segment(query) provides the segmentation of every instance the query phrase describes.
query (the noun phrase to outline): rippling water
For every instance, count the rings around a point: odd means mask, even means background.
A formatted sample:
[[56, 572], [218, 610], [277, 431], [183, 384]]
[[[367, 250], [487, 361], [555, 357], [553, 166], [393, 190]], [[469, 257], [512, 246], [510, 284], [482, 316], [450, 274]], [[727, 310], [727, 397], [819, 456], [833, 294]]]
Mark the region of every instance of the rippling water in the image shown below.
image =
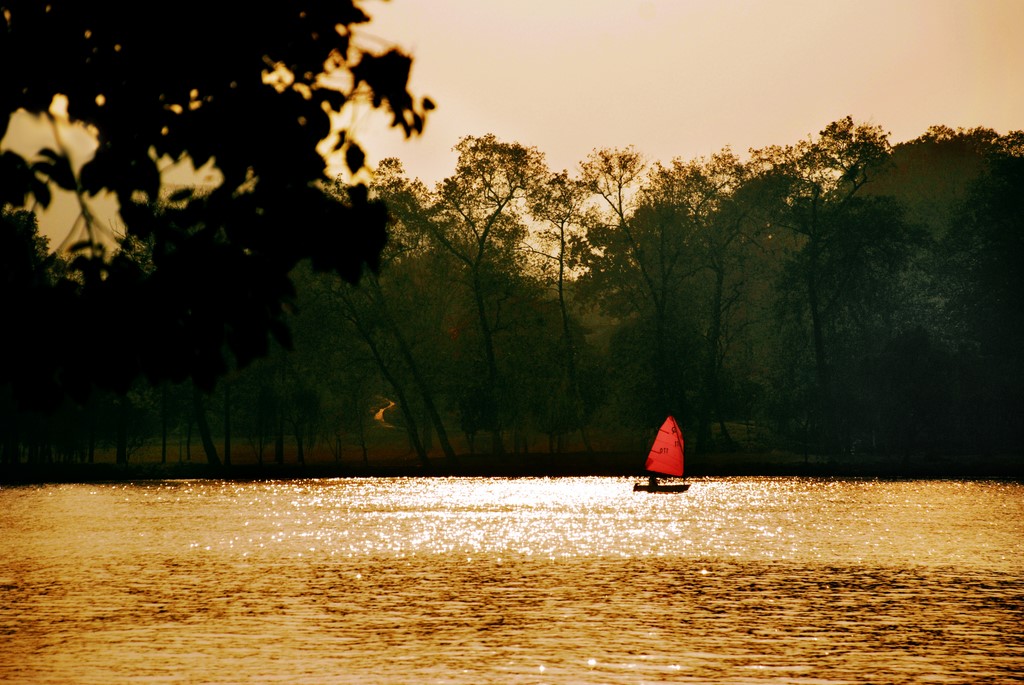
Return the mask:
[[686, 495], [632, 493], [630, 479], [438, 479], [315, 480], [295, 482], [170, 481], [120, 485], [62, 485], [0, 488], [0, 681], [16, 683], [626, 683], [683, 682], [752, 683], [1021, 683], [1024, 670], [1024, 484], [993, 482], [778, 479], [698, 479]]

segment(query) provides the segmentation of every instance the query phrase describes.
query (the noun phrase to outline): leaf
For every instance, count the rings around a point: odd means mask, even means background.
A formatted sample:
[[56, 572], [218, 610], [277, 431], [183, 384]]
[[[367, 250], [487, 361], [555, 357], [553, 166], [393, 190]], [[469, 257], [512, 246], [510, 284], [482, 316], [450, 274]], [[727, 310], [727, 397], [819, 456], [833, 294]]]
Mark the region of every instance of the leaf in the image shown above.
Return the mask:
[[106, 153], [101, 149], [92, 159], [84, 164], [80, 172], [80, 181], [82, 188], [85, 192], [93, 195], [97, 194], [108, 187], [108, 180], [110, 165], [110, 155]]
[[168, 201], [172, 203], [182, 202], [190, 200], [194, 194], [194, 189], [190, 188], [182, 188], [170, 194]]
[[48, 184], [36, 178], [31, 185], [31, 191], [36, 200], [43, 209], [47, 208], [52, 200], [51, 192]]
[[21, 156], [10, 151], [0, 152], [0, 205], [9, 204], [16, 206], [21, 206], [25, 203], [26, 197], [29, 193], [33, 193], [34, 186], [43, 184], [31, 172], [29, 166]]
[[32, 164], [32, 168], [35, 173], [47, 176], [62, 189], [73, 191], [77, 190], [77, 183], [68, 158], [49, 149], [45, 149], [39, 152], [46, 160]]
[[68, 251], [73, 254], [79, 253], [92, 249], [92, 243], [88, 240], [80, 240], [82, 241], [77, 241], [68, 247]]
[[354, 174], [364, 167], [365, 161], [365, 154], [357, 144], [350, 142], [345, 152], [346, 163], [350, 171]]
[[329, 106], [335, 112], [340, 112], [347, 102], [348, 98], [346, 94], [339, 91], [327, 89], [320, 89], [320, 99]]

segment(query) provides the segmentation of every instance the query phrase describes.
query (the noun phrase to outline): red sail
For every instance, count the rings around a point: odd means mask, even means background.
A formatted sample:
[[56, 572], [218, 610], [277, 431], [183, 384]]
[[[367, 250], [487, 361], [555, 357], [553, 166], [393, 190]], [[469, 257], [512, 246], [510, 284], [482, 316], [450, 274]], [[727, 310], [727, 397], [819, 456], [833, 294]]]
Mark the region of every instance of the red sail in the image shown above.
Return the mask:
[[673, 417], [669, 416], [659, 430], [646, 461], [646, 470], [674, 476], [683, 476], [683, 438], [682, 433]]

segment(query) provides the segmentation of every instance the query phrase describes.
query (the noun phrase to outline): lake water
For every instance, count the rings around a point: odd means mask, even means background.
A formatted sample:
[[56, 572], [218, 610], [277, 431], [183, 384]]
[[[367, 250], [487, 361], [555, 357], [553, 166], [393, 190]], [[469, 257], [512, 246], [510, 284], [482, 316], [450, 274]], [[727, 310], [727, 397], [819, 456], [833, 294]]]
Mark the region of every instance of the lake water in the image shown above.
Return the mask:
[[697, 479], [686, 495], [632, 493], [629, 478], [509, 479], [395, 478], [270, 482], [188, 481], [7, 487], [0, 489], [0, 683], [376, 683], [515, 684], [648, 683], [1024, 683], [1024, 484], [1003, 482], [832, 480], [789, 478]]

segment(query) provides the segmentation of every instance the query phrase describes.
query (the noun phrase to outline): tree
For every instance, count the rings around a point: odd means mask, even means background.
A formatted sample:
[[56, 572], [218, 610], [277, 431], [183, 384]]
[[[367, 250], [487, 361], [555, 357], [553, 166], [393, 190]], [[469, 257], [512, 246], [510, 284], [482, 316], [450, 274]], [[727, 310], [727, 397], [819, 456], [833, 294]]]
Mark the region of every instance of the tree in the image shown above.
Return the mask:
[[463, 272], [465, 286], [471, 298], [482, 358], [480, 393], [471, 401], [482, 414], [483, 427], [491, 432], [493, 453], [497, 455], [503, 454], [501, 378], [494, 334], [500, 325], [499, 300], [510, 285], [508, 277], [517, 274], [523, 242], [527, 234], [521, 215], [538, 182], [547, 176], [543, 155], [534, 148], [500, 141], [491, 133], [482, 137], [465, 136], [454, 148], [459, 154], [455, 173], [441, 182], [436, 193], [437, 214], [431, 225], [434, 238], [452, 256]]
[[[421, 131], [430, 100], [415, 101], [406, 88], [411, 59], [395, 49], [376, 54], [361, 46], [357, 29], [370, 19], [354, 0], [319, 0], [210, 10], [207, 4], [186, 0], [156, 20], [112, 2], [86, 5], [69, 0], [42, 3], [12, 0], [0, 11], [0, 59], [19, 68], [6, 70], [0, 80], [0, 139], [7, 130], [10, 115], [20, 109], [53, 121], [63, 104], [71, 121], [87, 125], [98, 135], [95, 155], [79, 169], [72, 168], [67, 149], [41, 150], [35, 161], [8, 152], [0, 156], [0, 207], [47, 206], [51, 184], [77, 194], [88, 234], [74, 263], [75, 277], [54, 286], [23, 319], [7, 321], [22, 330], [43, 311], [72, 330], [90, 329], [95, 335], [77, 337], [75, 354], [55, 355], [39, 374], [35, 394], [18, 385], [19, 401], [52, 410], [66, 393], [81, 402], [95, 386], [125, 393], [135, 378], [180, 381], [189, 376], [206, 391], [229, 369], [225, 349], [239, 367], [268, 352], [268, 334], [289, 345], [283, 304], [293, 296], [288, 274], [298, 261], [308, 258], [316, 268], [356, 282], [365, 265], [375, 266], [385, 239], [386, 210], [357, 186], [343, 203], [320, 188], [327, 179], [324, 151], [342, 151], [352, 172], [363, 166], [364, 155], [356, 143], [333, 125], [343, 107], [359, 100], [389, 111], [407, 136]], [[105, 189], [116, 195], [126, 230], [132, 236], [155, 239], [153, 274], [107, 260], [98, 238], [87, 198]], [[185, 190], [170, 197], [177, 210], [161, 210], [161, 164], [188, 160], [197, 168], [212, 161], [223, 180], [204, 195]], [[140, 312], [133, 346], [111, 344], [109, 323], [129, 312]], [[43, 330], [36, 342], [58, 331]]]
[[234, 382], [235, 392], [239, 399], [234, 424], [237, 431], [245, 437], [259, 465], [263, 466], [266, 449], [274, 437], [275, 432], [278, 389], [275, 382], [278, 375], [272, 356], [257, 361], [240, 374], [238, 379]]
[[925, 133], [912, 140], [893, 145], [891, 163], [878, 170], [876, 176], [863, 192], [869, 195], [894, 197], [902, 204], [915, 223], [921, 223], [935, 238], [941, 238], [948, 229], [950, 218], [965, 200], [970, 186], [985, 169], [987, 155], [997, 143], [999, 136], [994, 130], [986, 128], [960, 129], [954, 130], [946, 126], [931, 126]]
[[[372, 193], [388, 198], [393, 208], [390, 215], [389, 242], [382, 253], [380, 273], [367, 270], [358, 286], [347, 284], [321, 283], [327, 304], [321, 320], [338, 320], [342, 329], [361, 342], [377, 369], [378, 373], [391, 388], [390, 395], [402, 417], [410, 442], [425, 470], [432, 467], [416, 410], [415, 393], [419, 393], [423, 405], [428, 407], [428, 421], [439, 427], [446, 458], [456, 459], [433, 399], [433, 391], [421, 370], [413, 350], [416, 334], [414, 326], [411, 343], [407, 337], [408, 323], [400, 313], [396, 314], [392, 308], [402, 309], [404, 298], [416, 301], [412, 308], [421, 303], [413, 289], [398, 286], [394, 296], [389, 295], [386, 283], [402, 272], [410, 253], [415, 254], [417, 238], [407, 228], [410, 221], [423, 220], [419, 207], [423, 189], [406, 181], [397, 160], [385, 160], [376, 171]], [[345, 192], [344, 187], [338, 187], [337, 192]]]
[[[408, 181], [398, 160], [390, 159], [380, 163], [371, 188], [374, 196], [386, 202], [390, 209], [389, 242], [382, 257], [381, 277], [387, 276], [384, 285], [375, 273], [367, 273], [363, 294], [372, 301], [386, 335], [391, 337], [419, 395], [429, 422], [448, 461], [457, 465], [458, 458], [449, 440], [434, 388], [438, 385], [436, 378], [431, 379], [417, 349], [438, 350], [428, 342], [437, 337], [441, 327], [436, 315], [444, 310], [443, 291], [447, 285], [446, 279], [436, 277], [442, 272], [428, 242], [430, 214], [429, 195], [421, 183]], [[441, 283], [441, 289], [429, 290], [428, 281]]]
[[692, 230], [678, 215], [679, 206], [659, 201], [656, 196], [660, 189], [645, 176], [646, 162], [633, 148], [621, 150], [596, 150], [581, 165], [583, 181], [605, 211], [587, 227], [588, 250], [584, 253], [585, 279], [588, 288], [607, 313], [620, 317], [634, 317], [634, 326], [647, 327], [646, 346], [637, 351], [630, 343], [626, 348], [630, 357], [636, 352], [650, 359], [642, 379], [648, 389], [638, 404], [648, 407], [641, 418], [642, 425], [655, 425], [668, 413], [683, 419], [687, 410], [681, 350], [687, 349], [685, 326], [681, 311], [687, 304], [684, 300], [685, 280], [694, 274]]
[[1008, 134], [988, 155], [986, 170], [970, 188], [965, 201], [956, 213], [941, 247], [939, 262], [942, 290], [946, 298], [947, 329], [939, 332], [959, 343], [958, 364], [962, 387], [956, 398], [961, 415], [973, 417], [965, 428], [978, 437], [970, 448], [999, 449], [1017, 449], [1024, 434], [1024, 396], [1021, 379], [1024, 368], [1024, 308], [1021, 297], [1024, 287], [1020, 264], [1024, 263], [1024, 203], [1021, 196], [1024, 178], [1024, 132]]
[[857, 124], [849, 117], [829, 124], [816, 140], [808, 139], [791, 146], [765, 148], [754, 153], [755, 163], [767, 168], [768, 182], [776, 182], [777, 199], [770, 217], [773, 226], [788, 231], [795, 242], [787, 263], [782, 286], [798, 296], [791, 299], [784, 314], [802, 320], [802, 312], [806, 312], [815, 383], [810, 413], [820, 412], [816, 425], [821, 446], [831, 450], [839, 446], [840, 421], [834, 381], [836, 355], [843, 340], [849, 338], [848, 324], [856, 321], [854, 307], [862, 311], [878, 311], [881, 291], [905, 264], [915, 239], [898, 205], [889, 197], [863, 197], [862, 188], [889, 162], [890, 148], [887, 135], [878, 125]]
[[[542, 272], [554, 271], [548, 278], [552, 282], [556, 293], [561, 325], [560, 353], [564, 361], [564, 382], [554, 401], [567, 398], [569, 404], [565, 426], [561, 426], [559, 421], [553, 421], [552, 429], [578, 429], [588, 454], [593, 451], [586, 429], [587, 414], [580, 385], [579, 362], [580, 350], [583, 340], [576, 330], [578, 325], [571, 316], [567, 293], [567, 283], [573, 279], [573, 272], [577, 270], [580, 252], [584, 238], [583, 227], [585, 202], [588, 194], [585, 186], [576, 179], [570, 178], [566, 170], [549, 176], [534, 198], [531, 209], [534, 218], [544, 222], [544, 227], [536, 233], [543, 245], [536, 251], [546, 261], [542, 265]], [[564, 412], [555, 411], [557, 417]]]
[[663, 213], [669, 213], [678, 225], [683, 239], [690, 247], [689, 258], [695, 271], [689, 290], [691, 299], [696, 300], [703, 346], [701, 395], [697, 408], [697, 443], [703, 450], [711, 446], [711, 418], [718, 422], [724, 444], [731, 444], [723, 409], [723, 374], [729, 345], [740, 327], [740, 309], [746, 295], [747, 278], [750, 271], [750, 254], [760, 227], [754, 220], [763, 194], [751, 178], [751, 172], [729, 148], [709, 157], [686, 161], [677, 158], [669, 166], [655, 165], [643, 195], [643, 202]]
[[961, 324], [961, 338], [970, 340], [986, 354], [1020, 357], [1020, 342], [1024, 337], [1024, 308], [1021, 303], [1024, 281], [1020, 268], [1024, 254], [1024, 203], [1020, 196], [1024, 175], [1024, 154], [1010, 155], [993, 152], [990, 156], [988, 169], [972, 186], [965, 201], [954, 216], [954, 224], [944, 243], [944, 270], [949, 274], [946, 288], [953, 320]]
[[407, 432], [411, 444], [418, 456], [422, 467], [428, 471], [432, 467], [427, 451], [421, 440], [421, 433], [414, 413], [412, 400], [407, 391], [407, 385], [400, 373], [401, 364], [388, 349], [390, 341], [377, 330], [380, 323], [373, 305], [351, 289], [340, 284], [335, 290], [336, 305], [340, 314], [349, 324], [368, 349], [383, 379], [387, 382], [395, 396], [395, 402], [404, 419]]
[[[12, 394], [3, 401], [12, 403], [7, 413], [17, 412], [17, 403], [24, 399], [30, 404], [42, 399], [35, 379], [47, 372], [50, 356], [57, 353], [54, 339], [40, 334], [37, 329], [41, 328], [52, 333], [53, 321], [35, 316], [36, 308], [46, 305], [53, 296], [53, 285], [59, 276], [53, 268], [57, 266], [56, 256], [47, 256], [48, 248], [46, 239], [39, 235], [35, 214], [27, 211], [0, 207], [0, 311], [22, 326], [5, 326], [3, 337], [9, 358], [18, 362], [0, 364], [0, 388]], [[16, 428], [12, 420], [11, 431]]]

